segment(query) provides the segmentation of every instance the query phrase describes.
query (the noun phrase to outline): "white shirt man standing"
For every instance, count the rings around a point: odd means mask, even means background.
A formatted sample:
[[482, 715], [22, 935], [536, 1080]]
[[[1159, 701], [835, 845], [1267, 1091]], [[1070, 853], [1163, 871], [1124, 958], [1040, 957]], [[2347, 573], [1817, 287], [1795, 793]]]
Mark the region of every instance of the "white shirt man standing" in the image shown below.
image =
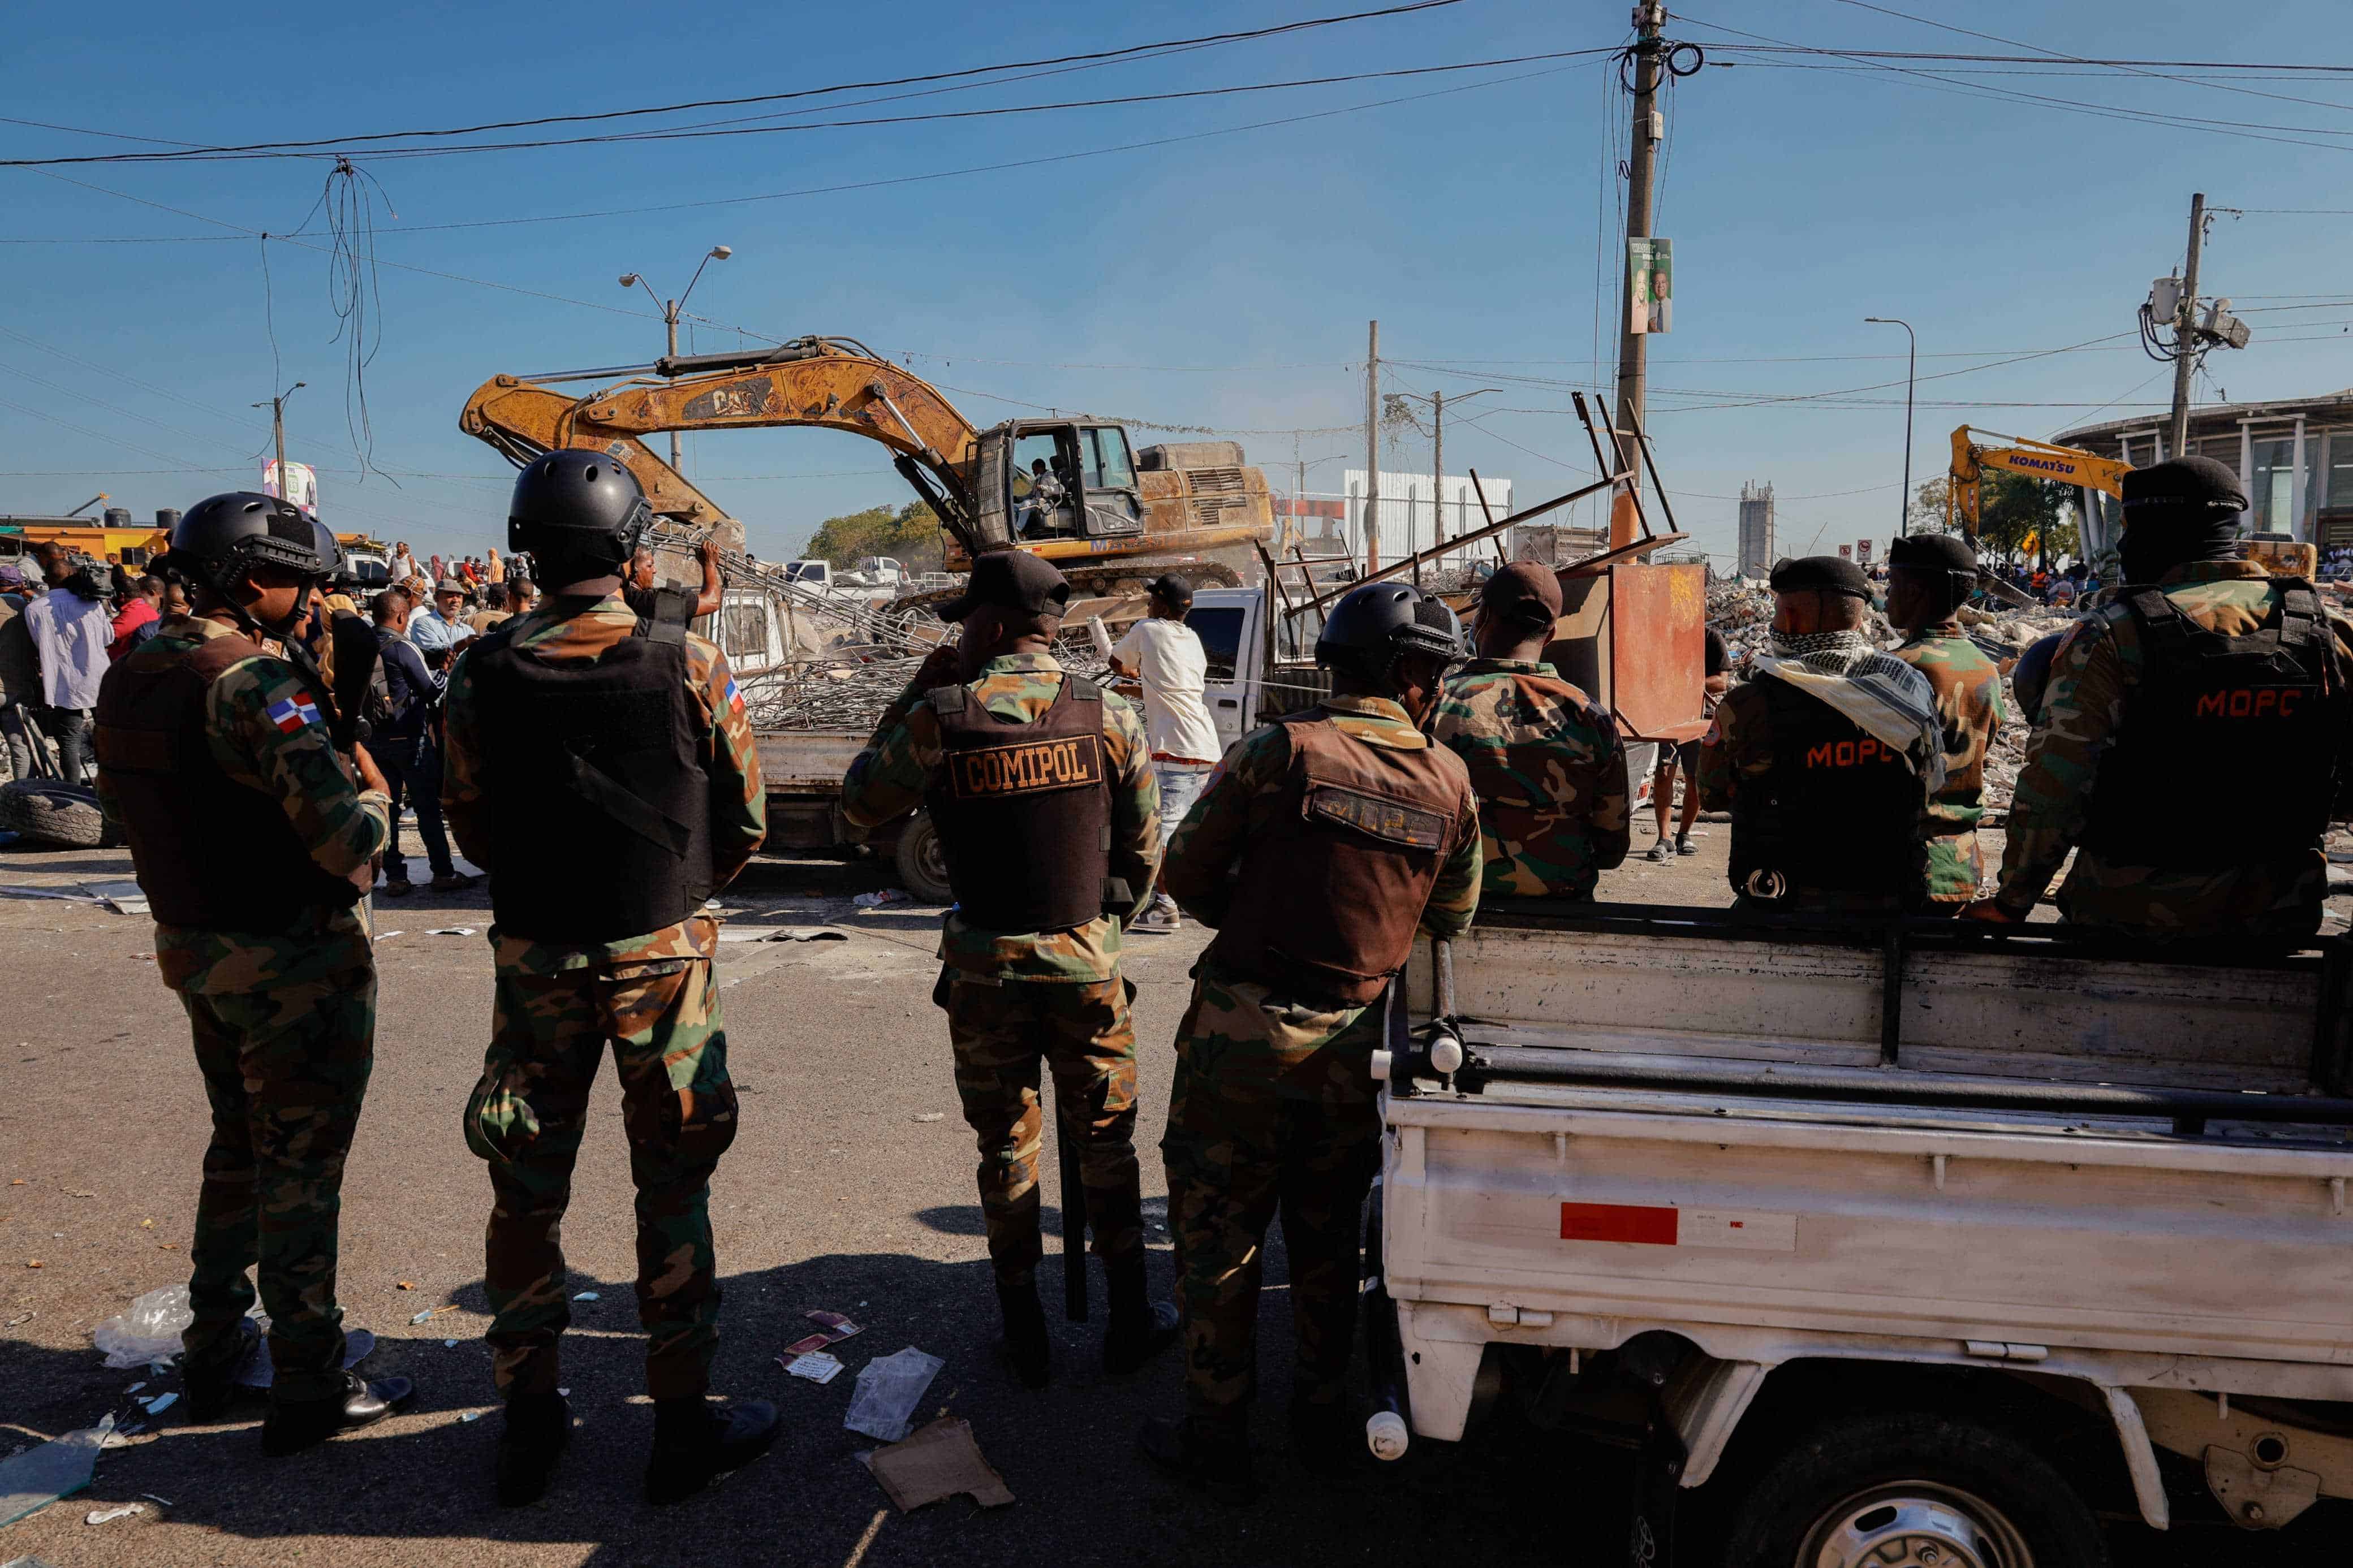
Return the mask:
[[[1109, 661], [1115, 673], [1141, 680], [1151, 764], [1160, 789], [1159, 836], [1163, 851], [1201, 791], [1222, 750], [1204, 697], [1208, 660], [1200, 638], [1184, 621], [1192, 603], [1192, 590], [1181, 576], [1167, 573], [1149, 584], [1150, 616], [1134, 624], [1113, 651]], [[1135, 932], [1171, 933], [1182, 923], [1176, 905], [1163, 888], [1127, 929]]]

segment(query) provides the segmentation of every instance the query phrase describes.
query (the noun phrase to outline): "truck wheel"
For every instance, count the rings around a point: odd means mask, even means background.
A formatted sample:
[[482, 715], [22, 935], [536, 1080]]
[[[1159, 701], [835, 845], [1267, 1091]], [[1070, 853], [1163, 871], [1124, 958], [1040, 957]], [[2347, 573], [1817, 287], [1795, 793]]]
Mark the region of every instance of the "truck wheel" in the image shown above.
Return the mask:
[[942, 905], [952, 904], [955, 899], [949, 883], [944, 847], [935, 825], [925, 811], [918, 810], [898, 837], [894, 852], [896, 871], [902, 887], [923, 903]]
[[1729, 1568], [2106, 1568], [2109, 1559], [2101, 1532], [2084, 1500], [2052, 1468], [2020, 1442], [1983, 1426], [1922, 1415], [1863, 1416], [1822, 1428], [1797, 1445], [1755, 1483], [1735, 1508], [1725, 1560]]

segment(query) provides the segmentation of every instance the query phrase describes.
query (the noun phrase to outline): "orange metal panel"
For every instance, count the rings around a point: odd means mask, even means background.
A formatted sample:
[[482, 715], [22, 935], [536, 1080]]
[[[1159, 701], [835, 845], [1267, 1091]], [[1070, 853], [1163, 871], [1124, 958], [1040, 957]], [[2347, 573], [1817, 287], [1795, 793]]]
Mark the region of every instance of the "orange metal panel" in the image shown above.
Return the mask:
[[1609, 569], [1610, 605], [1607, 629], [1609, 665], [1609, 701], [1633, 738], [1677, 742], [1702, 735], [1709, 723], [1704, 712], [1705, 567], [1698, 563], [1662, 564], [1620, 563]]

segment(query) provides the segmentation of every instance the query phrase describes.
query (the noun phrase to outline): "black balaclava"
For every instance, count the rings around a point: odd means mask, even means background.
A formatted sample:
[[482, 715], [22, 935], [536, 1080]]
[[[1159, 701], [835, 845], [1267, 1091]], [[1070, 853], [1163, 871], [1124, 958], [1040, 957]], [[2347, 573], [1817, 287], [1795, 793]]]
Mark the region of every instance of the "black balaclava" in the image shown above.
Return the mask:
[[2248, 502], [2235, 472], [2221, 462], [2203, 457], [2189, 457], [2127, 472], [2122, 479], [2124, 525], [2118, 549], [2126, 582], [2152, 584], [2175, 566], [2192, 562], [2231, 559], [2238, 550], [2238, 519]]

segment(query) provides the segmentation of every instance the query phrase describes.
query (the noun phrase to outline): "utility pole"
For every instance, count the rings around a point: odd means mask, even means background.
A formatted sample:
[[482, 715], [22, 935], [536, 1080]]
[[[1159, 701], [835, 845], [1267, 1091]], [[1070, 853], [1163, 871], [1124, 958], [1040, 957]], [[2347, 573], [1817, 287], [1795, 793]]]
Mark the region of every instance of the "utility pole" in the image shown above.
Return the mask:
[[[1630, 150], [1626, 237], [1630, 240], [1652, 237], [1654, 155], [1664, 129], [1657, 106], [1657, 91], [1666, 65], [1660, 35], [1667, 16], [1662, 0], [1638, 0], [1633, 19], [1639, 37], [1632, 49], [1635, 68], [1634, 106]], [[1631, 330], [1630, 244], [1620, 262], [1621, 299], [1617, 428], [1613, 433], [1612, 458], [1628, 464], [1628, 495], [1640, 489], [1640, 455], [1624, 451], [1636, 428], [1647, 428], [1645, 397], [1647, 334]], [[1632, 542], [1635, 531], [1633, 506], [1611, 508], [1611, 546]]]
[[298, 381], [283, 392], [262, 403], [256, 403], [250, 405], [257, 409], [266, 406], [271, 409], [280, 499], [290, 500], [291, 497], [283, 426], [283, 405], [296, 392], [308, 384]]
[[[1443, 513], [1443, 424], [1445, 396], [1442, 390], [1433, 392], [1433, 547], [1444, 543]], [[1443, 558], [1441, 554], [1432, 562], [1436, 569], [1443, 571]]]
[[2172, 407], [2166, 458], [2180, 458], [2186, 451], [2193, 376], [2198, 358], [2196, 315], [2205, 198], [2201, 192], [2192, 196], [2184, 279], [2174, 318], [2176, 354]]
[[1379, 397], [1378, 391], [1378, 323], [1376, 319], [1369, 323], [1366, 401], [1366, 477], [1361, 530], [1366, 558], [1366, 570], [1368, 574], [1378, 569], [1378, 507], [1379, 496], [1378, 435]]

